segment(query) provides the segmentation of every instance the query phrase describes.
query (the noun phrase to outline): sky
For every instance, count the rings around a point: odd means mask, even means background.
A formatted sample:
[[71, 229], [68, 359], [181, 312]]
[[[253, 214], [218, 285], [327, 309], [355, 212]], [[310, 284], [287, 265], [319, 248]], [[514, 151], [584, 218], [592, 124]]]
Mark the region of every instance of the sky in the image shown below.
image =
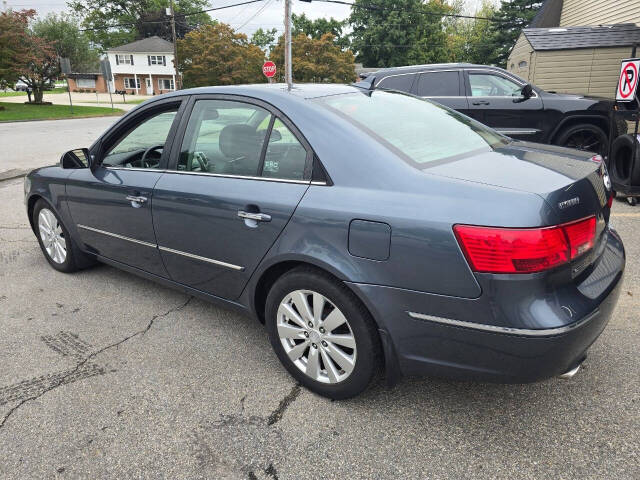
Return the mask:
[[[277, 28], [279, 32], [283, 30], [284, 0], [266, 0], [265, 1], [247, 5], [211, 12], [213, 18], [230, 25], [235, 29], [250, 36], [256, 30], [261, 27], [265, 29]], [[350, 14], [350, 6], [316, 2], [308, 3], [297, 0], [292, 0], [292, 11], [297, 14], [305, 13], [309, 17], [313, 19], [324, 17], [333, 17], [339, 20], [345, 19]], [[11, 8], [15, 10], [34, 8], [40, 17], [50, 13], [65, 12], [69, 10], [66, 4], [66, 0], [0, 0], [3, 8]], [[215, 7], [238, 3], [243, 0], [211, 0], [208, 5]], [[465, 0], [467, 11], [472, 13], [482, 0]]]

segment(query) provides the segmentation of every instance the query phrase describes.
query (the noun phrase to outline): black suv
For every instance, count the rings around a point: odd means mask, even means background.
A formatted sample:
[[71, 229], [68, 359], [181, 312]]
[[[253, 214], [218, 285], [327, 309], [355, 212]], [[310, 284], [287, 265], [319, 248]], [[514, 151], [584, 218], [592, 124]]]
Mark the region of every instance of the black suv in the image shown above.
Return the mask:
[[[370, 90], [381, 88], [406, 92], [435, 101], [468, 115], [506, 135], [518, 139], [553, 144], [605, 154], [608, 148], [609, 120], [614, 101], [605, 99], [548, 92], [529, 84], [521, 78], [498, 67], [467, 64], [434, 64], [428, 65], [389, 68], [362, 75], [356, 86]], [[614, 125], [614, 137], [626, 132], [626, 124]]]

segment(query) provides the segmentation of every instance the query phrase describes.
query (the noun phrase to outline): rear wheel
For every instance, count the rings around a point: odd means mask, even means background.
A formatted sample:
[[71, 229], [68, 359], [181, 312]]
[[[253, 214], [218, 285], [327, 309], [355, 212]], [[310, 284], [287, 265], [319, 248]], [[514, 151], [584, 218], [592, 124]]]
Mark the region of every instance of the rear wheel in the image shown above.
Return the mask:
[[291, 271], [276, 281], [268, 295], [266, 305], [266, 325], [272, 345], [281, 362], [293, 377], [310, 390], [329, 398], [342, 399], [357, 395], [367, 388], [377, 371], [380, 357], [380, 343], [375, 325], [368, 312], [355, 295], [340, 282], [328, 275], [310, 268], [300, 268]]
[[557, 144], [565, 147], [597, 153], [606, 156], [608, 144], [608, 138], [606, 133], [598, 126], [590, 124], [579, 124], [574, 126], [569, 127], [562, 131], [558, 137]]

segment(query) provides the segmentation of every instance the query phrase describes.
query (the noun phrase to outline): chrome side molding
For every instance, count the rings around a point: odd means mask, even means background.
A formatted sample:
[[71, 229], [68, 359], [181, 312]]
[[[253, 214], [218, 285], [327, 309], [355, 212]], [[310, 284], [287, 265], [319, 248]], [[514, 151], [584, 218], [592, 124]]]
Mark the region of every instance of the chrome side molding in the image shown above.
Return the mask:
[[123, 240], [138, 244], [153, 248], [155, 248], [158, 246], [156, 244], [143, 241], [135, 239], [125, 236], [106, 231], [80, 224], [77, 224], [77, 227], [86, 230], [105, 235], [109, 236]]
[[588, 322], [600, 312], [597, 308], [596, 310], [574, 323], [561, 327], [545, 329], [530, 329], [514, 328], [464, 321], [407, 311], [406, 313], [412, 318], [422, 320], [443, 324], [450, 326], [461, 327], [488, 332], [514, 335], [540, 337], [557, 335], [565, 333], [579, 327]]

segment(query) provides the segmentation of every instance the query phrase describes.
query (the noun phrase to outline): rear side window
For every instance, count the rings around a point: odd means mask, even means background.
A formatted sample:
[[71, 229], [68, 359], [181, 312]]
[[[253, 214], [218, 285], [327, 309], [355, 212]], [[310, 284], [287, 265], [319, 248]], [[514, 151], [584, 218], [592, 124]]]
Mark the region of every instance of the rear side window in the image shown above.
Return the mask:
[[417, 91], [418, 96], [460, 96], [460, 86], [459, 75], [457, 71], [448, 71], [446, 72], [432, 72], [420, 74], [418, 82]]
[[411, 91], [414, 79], [416, 75], [414, 74], [402, 74], [400, 75], [394, 75], [383, 78], [377, 85], [377, 88], [392, 90], [396, 90], [410, 93]]

